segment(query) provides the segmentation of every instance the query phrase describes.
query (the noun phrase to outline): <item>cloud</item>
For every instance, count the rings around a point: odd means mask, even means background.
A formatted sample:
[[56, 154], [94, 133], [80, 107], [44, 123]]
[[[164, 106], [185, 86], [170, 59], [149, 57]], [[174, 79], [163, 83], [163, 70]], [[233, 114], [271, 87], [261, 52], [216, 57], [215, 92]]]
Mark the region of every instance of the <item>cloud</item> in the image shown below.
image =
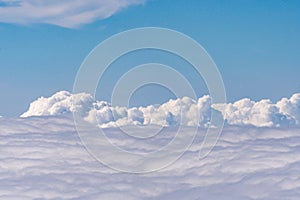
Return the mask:
[[88, 0], [84, 1], [80, 0], [75, 0], [71, 1], [67, 0], [54, 0], [50, 1], [36, 0], [21, 0], [15, 1], [5, 0], [0, 2], [0, 22], [22, 24], [44, 23], [51, 24], [71, 28], [77, 27], [81, 25], [90, 23], [98, 20], [107, 18], [111, 16], [119, 11], [132, 5], [136, 5], [143, 4], [145, 0]]
[[38, 116], [44, 116], [59, 115], [72, 112], [79, 112], [83, 113], [87, 112], [92, 109], [94, 100], [93, 99], [91, 95], [82, 93], [80, 94], [74, 94], [74, 95], [66, 91], [61, 91], [48, 98], [42, 97], [31, 103], [28, 111], [21, 115], [21, 117]]
[[[244, 200], [255, 199], [259, 200], [268, 199], [285, 199], [298, 200], [300, 193], [300, 157], [299, 144], [300, 138], [299, 129], [289, 128], [290, 129], [243, 127], [226, 127], [223, 132], [215, 148], [205, 159], [199, 160], [198, 155], [204, 134], [204, 129], [199, 130], [195, 142], [180, 159], [168, 167], [157, 172], [139, 175], [114, 171], [97, 162], [86, 150], [82, 144], [75, 130], [72, 119], [65, 115], [60, 116], [36, 117], [17, 119], [0, 118], [0, 141], [1, 145], [0, 164], [0, 199], [84, 199], [88, 200], [97, 199], [106, 199], [111, 200], [122, 199], [135, 200], [144, 199], [148, 200], [179, 199], [187, 200], [194, 199], [219, 199]], [[128, 151], [138, 149], [143, 152], [155, 150], [162, 145], [165, 140], [169, 141], [175, 130], [170, 127], [164, 129], [163, 133], [149, 140], [135, 140], [131, 137], [125, 136], [118, 129], [112, 128], [106, 129], [107, 136], [113, 138], [114, 144]], [[195, 129], [187, 127], [185, 133], [189, 133]], [[145, 131], [151, 131], [150, 127], [145, 127]]]
[[[74, 112], [79, 114], [86, 119], [86, 121], [93, 123], [98, 123], [103, 128], [130, 125], [150, 125], [148, 124], [165, 126], [178, 125], [180, 124], [188, 126], [197, 126], [198, 124], [203, 127], [207, 127], [209, 125], [210, 111], [210, 96], [204, 96], [197, 101], [187, 97], [180, 99], [171, 100], [159, 106], [155, 106], [151, 105], [146, 107], [133, 108], [117, 107], [113, 107], [108, 103], [104, 101], [94, 101], [91, 95], [83, 93], [77, 94], [72, 94], [66, 91], [61, 91], [48, 98], [42, 97], [31, 103], [29, 109], [20, 116], [22, 117], [39, 116], [52, 116], [65, 114]], [[197, 120], [199, 114], [199, 122]]]
[[[293, 112], [288, 111], [283, 113], [283, 106], [280, 100], [277, 104], [273, 104], [270, 100], [266, 99], [256, 102], [250, 100], [246, 98], [233, 103], [225, 104], [213, 105], [212, 107], [217, 110], [221, 111], [223, 116], [226, 120], [229, 125], [249, 125], [259, 127], [275, 127], [292, 126], [299, 125], [299, 123], [296, 119], [298, 114]], [[287, 111], [288, 110], [295, 106], [300, 106], [299, 102], [295, 102], [285, 106]]]
[[296, 124], [300, 124], [300, 94], [294, 94], [290, 99], [284, 98], [278, 102], [277, 102], [276, 106], [278, 107], [280, 112], [286, 115], [293, 116], [294, 120], [295, 120]]
[[48, 98], [42, 97], [31, 103], [29, 109], [20, 117], [41, 116], [55, 116], [75, 112], [80, 114], [86, 121], [99, 124], [103, 128], [130, 125], [151, 125], [169, 126], [178, 125], [208, 127], [210, 124], [211, 111], [221, 112], [228, 125], [264, 127], [279, 127], [300, 126], [300, 94], [294, 94], [290, 99], [284, 98], [274, 104], [270, 100], [266, 99], [256, 102], [249, 99], [242, 99], [233, 103], [211, 105], [211, 98], [207, 95], [195, 100], [187, 97], [176, 99], [172, 99], [161, 105], [150, 105], [146, 107], [131, 108], [112, 106], [108, 103], [104, 101], [94, 101], [91, 95], [83, 93], [79, 94], [72, 94], [66, 91], [61, 91]]

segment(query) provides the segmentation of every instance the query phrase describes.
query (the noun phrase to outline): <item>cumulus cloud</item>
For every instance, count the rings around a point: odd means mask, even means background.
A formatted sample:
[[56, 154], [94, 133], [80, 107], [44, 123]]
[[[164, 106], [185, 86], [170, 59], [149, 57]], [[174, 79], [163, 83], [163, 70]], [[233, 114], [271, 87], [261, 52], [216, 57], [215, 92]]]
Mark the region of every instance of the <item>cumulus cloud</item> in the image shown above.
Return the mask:
[[292, 116], [294, 119], [296, 123], [296, 124], [300, 124], [300, 94], [294, 94], [290, 99], [284, 98], [278, 102], [277, 102], [276, 106], [279, 108], [280, 112], [286, 115]]
[[[195, 199], [222, 199], [241, 200], [255, 199], [259, 200], [268, 199], [283, 199], [298, 200], [300, 193], [300, 172], [299, 129], [256, 128], [252, 127], [226, 127], [223, 132], [215, 148], [205, 159], [199, 160], [198, 155], [205, 130], [199, 130], [195, 142], [180, 159], [168, 167], [157, 172], [138, 175], [114, 171], [96, 161], [86, 150], [82, 144], [75, 130], [72, 118], [63, 115], [59, 116], [22, 118], [16, 119], [0, 118], [0, 141], [1, 145], [0, 164], [0, 199], [84, 199], [89, 200], [96, 199], [115, 200], [120, 199], [137, 200], [144, 199], [149, 200], [180, 199], [186, 200]], [[151, 139], [154, 141], [142, 140], [132, 143], [132, 137], [125, 136], [118, 129], [112, 128], [106, 129], [107, 135], [113, 137], [115, 144], [121, 148], [130, 151], [134, 149], [139, 149], [143, 152], [154, 150], [161, 146], [164, 140], [170, 140], [174, 129], [170, 127], [164, 129], [165, 133]], [[193, 132], [193, 128], [186, 127], [185, 133]], [[135, 109], [134, 114], [139, 119]]]
[[83, 93], [79, 94], [72, 94], [66, 91], [61, 91], [56, 93], [52, 96], [48, 98], [42, 97], [31, 103], [28, 111], [21, 115], [21, 117], [38, 116], [44, 116], [59, 115], [72, 112], [79, 112], [83, 113], [87, 112], [92, 109], [94, 100], [93, 99], [91, 95]]
[[145, 0], [88, 0], [84, 1], [80, 0], [75, 0], [71, 1], [67, 0], [53, 0], [49, 1], [37, 0], [20, 0], [16, 1], [6, 0], [2, 0], [0, 3], [0, 22], [23, 24], [42, 23], [51, 24], [71, 28], [90, 23], [96, 20], [103, 19], [107, 18], [119, 11], [131, 5], [136, 5], [143, 4]]
[[52, 116], [75, 112], [79, 114], [89, 122], [98, 124], [103, 128], [130, 125], [151, 125], [169, 126], [178, 125], [208, 127], [210, 124], [211, 111], [221, 112], [227, 124], [231, 125], [265, 127], [279, 127], [300, 126], [300, 94], [294, 94], [290, 99], [284, 98], [274, 104], [270, 100], [266, 99], [256, 102], [249, 99], [242, 99], [233, 103], [211, 105], [211, 98], [207, 95], [195, 100], [187, 97], [176, 99], [172, 99], [161, 105], [150, 105], [146, 107], [130, 108], [112, 106], [108, 103], [104, 101], [95, 101], [91, 95], [83, 93], [79, 94], [72, 94], [66, 91], [61, 91], [48, 98], [42, 97], [31, 103], [29, 109], [20, 117], [41, 116]]
[[[300, 124], [296, 121], [296, 117], [295, 113], [289, 112], [282, 112], [282, 106], [279, 101], [277, 104], [273, 104], [270, 100], [266, 99], [256, 102], [250, 100], [246, 98], [233, 103], [226, 104], [212, 105], [213, 108], [222, 112], [223, 116], [226, 120], [228, 124], [233, 125], [250, 125], [258, 127], [274, 127], [291, 126], [298, 125]], [[289, 107], [297, 106], [297, 102], [286, 106]], [[300, 105], [298, 102], [298, 106]]]
[[133, 108], [115, 107], [104, 101], [94, 101], [91, 95], [83, 93], [77, 94], [72, 94], [66, 91], [61, 91], [48, 98], [42, 97], [31, 103], [29, 109], [20, 116], [22, 117], [39, 116], [51, 116], [60, 115], [68, 113], [76, 113], [83, 117], [86, 121], [98, 124], [103, 128], [130, 125], [156, 125], [165, 126], [178, 125], [195, 126], [199, 125], [206, 128], [209, 124], [211, 106], [210, 105], [210, 96], [204, 96], [196, 101], [187, 97], [180, 99], [171, 100], [159, 106], [155, 106], [151, 105], [146, 107]]

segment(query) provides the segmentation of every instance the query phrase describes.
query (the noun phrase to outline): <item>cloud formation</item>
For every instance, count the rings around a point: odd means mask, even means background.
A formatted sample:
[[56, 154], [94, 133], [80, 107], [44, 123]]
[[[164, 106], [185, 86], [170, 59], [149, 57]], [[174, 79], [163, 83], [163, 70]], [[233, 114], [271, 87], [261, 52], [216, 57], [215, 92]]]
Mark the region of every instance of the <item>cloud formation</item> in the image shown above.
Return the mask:
[[131, 5], [136, 5], [143, 4], [145, 0], [88, 0], [84, 1], [80, 0], [75, 0], [71, 1], [67, 0], [53, 0], [49, 1], [37, 0], [19, 0], [21, 1], [2, 0], [0, 3], [0, 22], [22, 24], [44, 23], [56, 25], [64, 27], [72, 28], [77, 27], [81, 25], [90, 23], [100, 19], [104, 19], [109, 17], [121, 10]]
[[246, 98], [233, 103], [226, 104], [212, 105], [213, 108], [221, 111], [223, 116], [226, 120], [228, 124], [233, 125], [249, 125], [259, 127], [273, 127], [300, 126], [299, 122], [300, 102], [300, 94], [295, 94], [289, 99], [285, 98], [281, 100], [276, 103], [272, 103], [269, 99], [264, 99], [260, 101], [256, 102]]
[[[52, 116], [75, 112], [82, 116], [89, 122], [98, 124], [103, 128], [130, 125], [156, 125], [165, 126], [178, 125], [180, 124], [188, 126], [197, 126], [198, 124], [203, 127], [207, 127], [209, 124], [211, 106], [210, 105], [210, 96], [204, 96], [196, 101], [187, 97], [180, 99], [171, 100], [159, 106], [155, 106], [151, 105], [146, 107], [141, 107], [137, 108], [115, 107], [104, 101], [94, 101], [91, 95], [83, 93], [77, 94], [72, 94], [66, 91], [61, 91], [48, 98], [42, 97], [31, 103], [29, 109], [20, 116], [22, 117], [39, 116]], [[197, 121], [198, 116], [199, 114], [199, 121]]]
[[[287, 129], [244, 127], [226, 127], [213, 151], [204, 159], [198, 160], [198, 154], [204, 134], [204, 130], [199, 130], [195, 142], [180, 159], [168, 167], [157, 172], [138, 175], [114, 171], [96, 161], [86, 150], [82, 144], [74, 128], [74, 121], [66, 116], [52, 116], [50, 117], [34, 117], [22, 119], [0, 119], [0, 141], [1, 145], [0, 164], [0, 199], [84, 199], [89, 200], [96, 199], [115, 200], [119, 199], [134, 200], [153, 200], [176, 199], [188, 200], [195, 199], [216, 199], [247, 200], [254, 199], [258, 200], [271, 199], [278, 200], [283, 199], [298, 200], [300, 195], [300, 172], [299, 129]], [[108, 137], [113, 138], [114, 144], [129, 151], [136, 149], [145, 152], [158, 149], [165, 140], [169, 141], [173, 135], [174, 129], [170, 127], [165, 129], [165, 134], [161, 134], [157, 137], [152, 138], [153, 141], [145, 140], [132, 141], [132, 137], [127, 137], [115, 128], [106, 129]], [[194, 131], [194, 129], [186, 127], [185, 134]]]
[[42, 97], [31, 103], [29, 109], [20, 117], [41, 116], [55, 116], [75, 112], [80, 114], [86, 121], [99, 124], [103, 128], [130, 125], [151, 125], [169, 126], [178, 125], [208, 127], [210, 124], [210, 116], [212, 111], [221, 112], [228, 125], [264, 127], [291, 127], [300, 125], [300, 94], [294, 94], [290, 99], [284, 98], [274, 104], [270, 100], [266, 99], [256, 102], [246, 99], [242, 99], [234, 103], [222, 104], [217, 104], [211, 105], [211, 98], [207, 95], [195, 100], [188, 97], [171, 100], [159, 106], [150, 105], [146, 107], [136, 107], [132, 108], [120, 107], [114, 107], [104, 101], [95, 101], [91, 95], [83, 93], [77, 94], [72, 94], [66, 91], [61, 91], [48, 98]]

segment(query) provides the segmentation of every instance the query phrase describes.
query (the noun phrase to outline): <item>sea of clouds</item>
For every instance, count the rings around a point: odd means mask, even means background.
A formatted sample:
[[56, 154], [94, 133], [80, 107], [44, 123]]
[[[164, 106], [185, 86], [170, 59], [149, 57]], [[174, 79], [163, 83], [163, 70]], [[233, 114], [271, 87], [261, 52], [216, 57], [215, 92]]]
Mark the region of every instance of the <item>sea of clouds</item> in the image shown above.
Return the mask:
[[246, 98], [233, 103], [221, 104], [211, 104], [211, 98], [207, 95], [195, 100], [188, 97], [172, 99], [161, 105], [151, 105], [144, 107], [136, 107], [130, 108], [114, 106], [104, 101], [97, 101], [89, 94], [84, 93], [76, 94], [72, 94], [66, 91], [61, 91], [48, 98], [42, 97], [31, 103], [29, 109], [20, 117], [43, 116], [55, 116], [74, 112], [78, 113], [89, 122], [98, 124], [103, 128], [133, 125], [153, 125], [168, 126], [177, 125], [192, 126], [209, 127], [211, 112], [221, 112], [223, 117], [228, 125], [264, 127], [300, 127], [300, 93], [296, 94], [289, 98], [284, 98], [273, 104], [269, 99], [264, 99], [256, 102]]
[[[31, 200], [36, 199], [77, 199], [92, 200], [96, 199], [115, 200], [123, 199], [130, 200], [160, 200], [171, 199], [194, 200], [206, 199], [239, 200], [264, 200], [268, 199], [277, 200], [287, 199], [292, 200], [298, 200], [300, 195], [300, 128], [295, 128], [226, 126], [217, 144], [213, 150], [206, 158], [199, 160], [198, 153], [201, 147], [201, 142], [205, 134], [205, 129], [199, 129], [194, 143], [181, 158], [171, 165], [156, 172], [141, 174], [122, 173], [111, 169], [103, 165], [92, 157], [83, 146], [75, 129], [72, 115], [62, 115], [58, 116], [45, 116], [13, 119], [0, 118], [0, 199], [8, 200], [13, 199]], [[151, 141], [143, 139], [133, 142], [130, 137], [125, 136], [116, 128], [105, 128], [106, 132], [117, 146], [127, 149], [138, 149], [141, 153], [156, 149], [172, 136], [176, 129], [171, 126], [163, 128], [165, 133], [151, 139]], [[66, 112], [57, 108], [48, 108], [47, 112]], [[185, 127], [185, 134], [195, 130], [191, 127]], [[144, 131], [148, 130], [146, 125]]]
[[[209, 96], [203, 96], [196, 101], [187, 97], [168, 101], [162, 105], [133, 108], [117, 107], [103, 101], [95, 101], [90, 94], [72, 94], [65, 91], [61, 91], [48, 98], [42, 97], [31, 103], [29, 109], [19, 118], [0, 117], [0, 199], [8, 200], [13, 199], [31, 200], [36, 199], [79, 199], [90, 200], [95, 199], [116, 200], [120, 199], [133, 200], [143, 199], [148, 200], [178, 199], [189, 200], [211, 199], [234, 200], [264, 200], [268, 199], [279, 200], [285, 199], [298, 200], [300, 195], [300, 130], [299, 126], [300, 102], [300, 94], [295, 94], [290, 98], [284, 98], [274, 104], [269, 100], [263, 100], [256, 102], [246, 98], [233, 103], [211, 105], [211, 100]], [[142, 174], [133, 174], [116, 171], [102, 164], [90, 155], [80, 139], [75, 127], [72, 113], [76, 113], [92, 124], [98, 124], [112, 143], [125, 151], [144, 154], [154, 151], [168, 144], [175, 136], [179, 125], [183, 125], [183, 135], [177, 137], [184, 139], [195, 131], [194, 126], [199, 125], [195, 140], [179, 160], [168, 166], [155, 172]], [[220, 112], [226, 121], [224, 129], [216, 145], [207, 157], [199, 160], [199, 152], [209, 124], [211, 111]], [[147, 139], [141, 138], [135, 138], [125, 134], [117, 126], [125, 126], [140, 125], [144, 134], [151, 134], [152, 127], [159, 125], [164, 127], [159, 134]], [[196, 121], [198, 112], [201, 120]]]

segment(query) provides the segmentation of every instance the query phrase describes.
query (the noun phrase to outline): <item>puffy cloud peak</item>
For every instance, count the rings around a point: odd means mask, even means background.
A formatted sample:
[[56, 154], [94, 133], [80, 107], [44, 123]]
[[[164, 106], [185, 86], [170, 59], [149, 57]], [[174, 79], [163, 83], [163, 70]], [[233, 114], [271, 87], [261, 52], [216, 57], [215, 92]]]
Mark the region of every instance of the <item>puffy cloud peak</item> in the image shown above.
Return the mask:
[[111, 127], [129, 125], [147, 125], [151, 124], [165, 126], [179, 125], [209, 127], [210, 121], [211, 111], [221, 112], [228, 125], [267, 127], [275, 127], [300, 126], [300, 94], [294, 94], [290, 99], [284, 98], [274, 104], [270, 100], [266, 99], [256, 102], [246, 98], [233, 103], [223, 104], [217, 104], [211, 105], [211, 98], [207, 95], [195, 100], [187, 97], [176, 99], [172, 99], [161, 105], [151, 105], [144, 107], [138, 107], [131, 108], [112, 106], [107, 102], [103, 101], [95, 101], [91, 95], [84, 93], [76, 94], [72, 94], [66, 91], [61, 91], [48, 98], [42, 97], [31, 103], [29, 109], [20, 117], [58, 115], [75, 112], [78, 113], [88, 121], [92, 123], [96, 123], [103, 127]]

